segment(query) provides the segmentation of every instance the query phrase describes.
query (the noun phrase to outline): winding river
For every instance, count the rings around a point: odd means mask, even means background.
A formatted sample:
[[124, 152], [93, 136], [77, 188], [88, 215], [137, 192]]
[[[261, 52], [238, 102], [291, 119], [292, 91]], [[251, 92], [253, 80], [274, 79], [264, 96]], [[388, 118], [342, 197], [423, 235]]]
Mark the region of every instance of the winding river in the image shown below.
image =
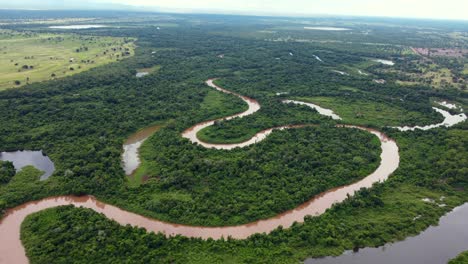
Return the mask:
[[431, 226], [420, 234], [395, 243], [389, 243], [384, 246], [376, 248], [364, 248], [356, 252], [348, 251], [341, 255], [336, 257], [329, 257], [314, 259], [309, 259], [304, 262], [307, 264], [359, 264], [368, 263], [391, 264], [400, 263], [423, 264], [438, 264], [445, 263], [467, 249], [468, 241], [468, 203], [456, 208], [446, 215], [441, 218], [438, 226]]
[[227, 150], [236, 148], [237, 147], [245, 147], [256, 143], [262, 140], [276, 128], [269, 129], [258, 133], [253, 137], [247, 141], [241, 143], [233, 144], [213, 144], [204, 142], [198, 139], [197, 134], [200, 130], [213, 125], [217, 121], [226, 120], [230, 120], [234, 118], [239, 118], [250, 115], [260, 110], [260, 104], [255, 100], [251, 98], [229, 91], [218, 86], [214, 83], [215, 79], [210, 79], [205, 83], [209, 86], [221, 92], [234, 95], [240, 98], [249, 105], [246, 111], [230, 116], [214, 120], [207, 121], [197, 124], [190, 128], [186, 130], [182, 133], [182, 137], [189, 139], [192, 143], [196, 143], [204, 147], [208, 148], [223, 149]]
[[[149, 231], [164, 233], [169, 236], [180, 235], [191, 237], [210, 238], [217, 239], [230, 236], [239, 239], [244, 239], [255, 233], [268, 233], [280, 226], [289, 227], [295, 222], [303, 222], [305, 215], [319, 215], [323, 213], [334, 204], [341, 202], [361, 188], [370, 188], [374, 183], [384, 181], [399, 167], [399, 155], [397, 143], [381, 132], [363, 127], [347, 125], [339, 125], [340, 128], [364, 130], [377, 136], [380, 140], [382, 149], [380, 166], [374, 172], [358, 182], [348, 185], [329, 190], [314, 197], [310, 200], [294, 209], [283, 213], [271, 218], [257, 221], [252, 223], [237, 226], [211, 227], [189, 226], [169, 223], [145, 217], [101, 202], [90, 196], [77, 197], [73, 196], [50, 197], [39, 201], [30, 202], [8, 210], [0, 222], [0, 263], [28, 263], [27, 258], [20, 240], [20, 226], [25, 217], [33, 213], [49, 208], [65, 205], [72, 205], [90, 208], [123, 225], [129, 224], [133, 226], [144, 228]], [[212, 144], [200, 141], [196, 135], [202, 129], [212, 125], [218, 120], [227, 120], [252, 114], [260, 109], [259, 103], [255, 100], [224, 89], [214, 84], [214, 79], [209, 79], [206, 84], [222, 92], [238, 96], [247, 103], [249, 107], [247, 111], [235, 115], [220, 119], [203, 122], [192, 127], [183, 132], [182, 136], [203, 147], [221, 149], [230, 149], [252, 145], [264, 139], [275, 129], [297, 128], [302, 126], [287, 126], [272, 128], [258, 133], [248, 141], [237, 144]], [[123, 165], [127, 174], [131, 174], [139, 166], [138, 148], [158, 127], [152, 127], [147, 130], [142, 130], [136, 138], [131, 138], [126, 142], [127, 148], [124, 147]], [[323, 111], [315, 105], [296, 101], [285, 101], [285, 103], [303, 104], [315, 109], [321, 113], [336, 119], [340, 118], [331, 111]]]
[[445, 110], [435, 107], [433, 107], [434, 110], [439, 113], [444, 117], [444, 121], [441, 122], [441, 123], [423, 126], [416, 126], [412, 127], [408, 126], [400, 127], [392, 127], [402, 131], [413, 131], [417, 129], [422, 130], [428, 130], [440, 127], [450, 127], [462, 122], [464, 122], [467, 118], [466, 114], [464, 113], [453, 115], [449, 112]]

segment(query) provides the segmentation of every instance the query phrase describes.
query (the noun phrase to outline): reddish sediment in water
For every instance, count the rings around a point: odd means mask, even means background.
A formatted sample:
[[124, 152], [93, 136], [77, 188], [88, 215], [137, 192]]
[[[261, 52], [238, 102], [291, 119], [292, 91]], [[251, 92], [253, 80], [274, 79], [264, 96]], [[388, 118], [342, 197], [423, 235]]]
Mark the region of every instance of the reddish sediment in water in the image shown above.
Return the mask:
[[[380, 166], [374, 172], [358, 182], [326, 191], [314, 197], [310, 200], [294, 209], [285, 212], [271, 218], [237, 226], [213, 227], [189, 226], [170, 223], [142, 216], [101, 202], [90, 196], [77, 197], [73, 196], [52, 197], [37, 201], [29, 202], [17, 207], [8, 210], [5, 215], [0, 221], [0, 263], [29, 263], [20, 240], [20, 229], [22, 221], [30, 214], [49, 208], [66, 205], [89, 208], [123, 225], [129, 224], [133, 226], [145, 228], [149, 232], [162, 232], [168, 236], [181, 235], [189, 237], [208, 238], [218, 239], [230, 237], [238, 239], [244, 239], [256, 233], [268, 233], [280, 226], [288, 228], [295, 222], [303, 222], [305, 216], [310, 215], [315, 216], [323, 213], [334, 204], [341, 202], [361, 188], [368, 188], [377, 182], [385, 181], [399, 166], [399, 156], [398, 147], [395, 141], [378, 131], [362, 127], [347, 125], [338, 126], [349, 129], [359, 129], [367, 131], [377, 136], [380, 140], [382, 149]], [[216, 120], [212, 120], [197, 125], [185, 131], [183, 136], [205, 147], [221, 149], [229, 149], [248, 146], [266, 138], [273, 130], [278, 129], [300, 128], [308, 125], [297, 125], [272, 128], [258, 133], [255, 137], [243, 143], [235, 144], [211, 144], [199, 141], [196, 136], [197, 132], [206, 127], [213, 124]], [[249, 103], [249, 110], [223, 119], [230, 119], [244, 116], [254, 113], [260, 109], [258, 102], [254, 100], [228, 91], [214, 85], [212, 80], [208, 80], [207, 84], [221, 91], [239, 96]], [[148, 133], [143, 133], [130, 139], [127, 144], [134, 144], [142, 141], [151, 135], [152, 131], [148, 129]]]

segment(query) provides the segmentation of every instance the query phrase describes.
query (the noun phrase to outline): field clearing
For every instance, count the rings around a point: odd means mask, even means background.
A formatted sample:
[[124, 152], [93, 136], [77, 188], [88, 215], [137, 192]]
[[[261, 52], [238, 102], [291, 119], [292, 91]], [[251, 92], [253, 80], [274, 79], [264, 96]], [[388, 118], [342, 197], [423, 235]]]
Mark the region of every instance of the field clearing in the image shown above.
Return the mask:
[[159, 71], [161, 69], [161, 65], [156, 65], [150, 68], [143, 68], [137, 69], [137, 72], [145, 72], [149, 74], [155, 73]]
[[22, 19], [10, 20], [6, 19], [0, 20], [0, 25], [19, 24], [56, 24], [73, 23], [77, 23], [96, 20], [96, 18], [63, 18], [59, 19]]
[[413, 81], [405, 81], [397, 80], [396, 83], [403, 86], [408, 86], [421, 85], [420, 83]]
[[[428, 85], [434, 88], [439, 89], [449, 87], [453, 87], [463, 89], [463, 77], [456, 77], [457, 75], [450, 69], [446, 67], [442, 67], [438, 64], [432, 63], [428, 65], [417, 65], [416, 69], [421, 72], [417, 73], [413, 72], [408, 72], [404, 70], [398, 69], [392, 69], [392, 68], [381, 70], [382, 73], [387, 74], [391, 74], [399, 76], [399, 80], [395, 80], [397, 84], [410, 86], [415, 85]], [[468, 70], [466, 65], [461, 73], [462, 74], [467, 74]]]
[[134, 39], [126, 38], [85, 36], [69, 34], [52, 34], [18, 33], [10, 31], [0, 31], [0, 90], [18, 87], [31, 83], [60, 78], [73, 75], [111, 62], [114, 62], [134, 54]]
[[434, 85], [439, 86], [444, 83], [452, 83], [452, 74], [450, 70], [446, 68], [444, 68], [434, 73], [427, 73], [423, 76], [426, 78], [432, 78], [433, 82]]
[[429, 57], [433, 56], [450, 57], [460, 58], [464, 57], [464, 55], [468, 54], [468, 49], [455, 49], [435, 48], [430, 49], [426, 48], [412, 48], [415, 53], [423, 56], [427, 56]]

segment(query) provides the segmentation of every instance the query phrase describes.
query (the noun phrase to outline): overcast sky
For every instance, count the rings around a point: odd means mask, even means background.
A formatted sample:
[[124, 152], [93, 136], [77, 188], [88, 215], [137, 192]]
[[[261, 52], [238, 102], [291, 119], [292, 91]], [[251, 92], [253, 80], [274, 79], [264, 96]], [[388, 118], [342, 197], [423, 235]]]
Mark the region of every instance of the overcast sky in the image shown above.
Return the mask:
[[453, 19], [459, 19], [468, 20], [468, 0], [95, 0], [102, 2], [108, 2], [121, 3], [138, 6], [151, 6], [172, 9], [183, 9], [187, 11], [228, 11], [263, 14], [267, 13], [278, 14], [328, 14], [351, 15], [378, 16], [405, 17]]

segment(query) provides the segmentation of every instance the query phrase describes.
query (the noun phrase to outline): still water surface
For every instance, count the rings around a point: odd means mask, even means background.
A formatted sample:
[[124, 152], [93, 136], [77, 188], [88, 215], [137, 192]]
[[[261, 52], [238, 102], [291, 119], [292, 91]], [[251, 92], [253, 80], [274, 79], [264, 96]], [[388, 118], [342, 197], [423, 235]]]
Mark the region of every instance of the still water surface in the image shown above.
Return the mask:
[[24, 150], [26, 151], [4, 152], [0, 152], [0, 160], [13, 162], [14, 166], [17, 171], [21, 170], [23, 167], [31, 165], [44, 172], [44, 174], [40, 178], [41, 180], [45, 180], [49, 178], [53, 173], [55, 169], [54, 164], [49, 157], [43, 154], [42, 151], [34, 151]]
[[460, 253], [468, 249], [468, 202], [441, 218], [438, 226], [432, 226], [417, 236], [410, 237], [403, 241], [388, 244], [378, 248], [366, 248], [362, 249], [357, 252], [347, 251], [342, 255], [337, 257], [328, 257], [320, 259], [309, 259], [304, 262], [307, 264], [391, 264], [401, 263], [422, 264], [442, 264], [455, 257]]

